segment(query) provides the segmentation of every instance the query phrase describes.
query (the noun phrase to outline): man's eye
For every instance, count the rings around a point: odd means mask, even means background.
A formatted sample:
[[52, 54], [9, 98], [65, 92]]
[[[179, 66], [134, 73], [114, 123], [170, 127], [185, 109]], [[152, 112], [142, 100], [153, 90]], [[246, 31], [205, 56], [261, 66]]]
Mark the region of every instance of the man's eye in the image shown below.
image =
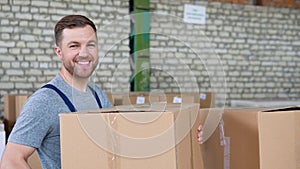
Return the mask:
[[78, 45], [70, 45], [69, 47], [73, 49], [78, 47]]
[[95, 47], [97, 45], [93, 44], [88, 44], [88, 47]]

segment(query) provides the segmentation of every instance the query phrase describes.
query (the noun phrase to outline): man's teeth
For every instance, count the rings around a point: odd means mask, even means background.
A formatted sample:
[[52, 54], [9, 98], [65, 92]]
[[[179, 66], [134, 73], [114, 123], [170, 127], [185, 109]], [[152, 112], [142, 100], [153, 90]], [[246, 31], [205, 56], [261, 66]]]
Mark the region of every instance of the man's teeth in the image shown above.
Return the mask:
[[78, 61], [78, 64], [85, 65], [85, 64], [89, 64], [89, 61]]

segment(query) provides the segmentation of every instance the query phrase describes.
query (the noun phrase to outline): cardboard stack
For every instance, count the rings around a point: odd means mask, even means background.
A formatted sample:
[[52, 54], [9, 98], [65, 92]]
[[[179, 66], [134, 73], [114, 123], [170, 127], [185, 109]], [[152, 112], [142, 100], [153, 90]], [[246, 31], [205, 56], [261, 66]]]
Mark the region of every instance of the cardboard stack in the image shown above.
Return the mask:
[[23, 106], [27, 99], [30, 95], [28, 94], [6, 94], [4, 97], [4, 116], [5, 130], [8, 136], [10, 133]]
[[[226, 108], [223, 115], [224, 127], [224, 137], [220, 136], [220, 128], [217, 128], [213, 134], [203, 145], [193, 144], [193, 158], [194, 166], [198, 166], [199, 169], [202, 164], [204, 169], [279, 169], [283, 168], [294, 169], [300, 169], [300, 149], [299, 145], [300, 131], [300, 107], [279, 108]], [[205, 123], [204, 121], [209, 112], [209, 109], [200, 109], [200, 112], [192, 132], [192, 138], [196, 139], [197, 128], [199, 123]], [[224, 141], [226, 141], [224, 145], [220, 144]]]
[[213, 93], [209, 92], [203, 92], [199, 93], [195, 92], [157, 92], [153, 91], [155, 92], [119, 92], [109, 93], [108, 91], [107, 95], [109, 99], [114, 106], [123, 105], [147, 104], [151, 104], [159, 102], [164, 102], [168, 104], [196, 103], [200, 103], [200, 107], [203, 108], [209, 108], [214, 106], [214, 98]]
[[[6, 94], [4, 97], [4, 120], [6, 137], [7, 139], [10, 133], [23, 106], [30, 95], [31, 94]], [[34, 169], [42, 169], [39, 158], [36, 151], [33, 154], [28, 160], [29, 165]], [[6, 141], [5, 139], [5, 141], [4, 144]]]
[[199, 108], [199, 104], [176, 105], [166, 105], [162, 104], [151, 107], [146, 105], [136, 106], [120, 106], [96, 111], [72, 113], [60, 114], [61, 140], [61, 159], [63, 169], [81, 169], [83, 168], [96, 169], [100, 168], [105, 169], [128, 169], [137, 168], [160, 169], [193, 169], [192, 156], [192, 142], [197, 140], [191, 140], [191, 132], [192, 120], [197, 116]]

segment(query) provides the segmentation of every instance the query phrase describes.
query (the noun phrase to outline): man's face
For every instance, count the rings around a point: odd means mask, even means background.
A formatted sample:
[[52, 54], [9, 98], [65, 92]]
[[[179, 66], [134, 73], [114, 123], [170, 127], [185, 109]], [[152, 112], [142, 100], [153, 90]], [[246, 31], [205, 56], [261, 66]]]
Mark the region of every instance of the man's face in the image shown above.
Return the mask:
[[66, 74], [72, 76], [76, 78], [89, 78], [90, 76], [97, 66], [98, 62], [98, 44], [96, 35], [92, 27], [88, 25], [88, 26], [70, 29], [64, 29], [62, 33], [62, 39], [58, 46], [56, 46], [55, 50], [63, 65], [62, 70]]

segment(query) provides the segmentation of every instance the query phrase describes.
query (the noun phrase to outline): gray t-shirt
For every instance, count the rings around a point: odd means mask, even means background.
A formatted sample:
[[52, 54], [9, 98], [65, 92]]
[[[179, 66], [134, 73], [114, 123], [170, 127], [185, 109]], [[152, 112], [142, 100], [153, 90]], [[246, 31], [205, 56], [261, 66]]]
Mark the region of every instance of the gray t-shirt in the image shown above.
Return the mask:
[[[8, 139], [9, 142], [11, 142], [33, 147], [37, 149], [42, 165], [44, 169], [61, 169], [60, 152], [60, 135], [59, 114], [70, 112], [70, 110], [63, 100], [54, 90], [46, 88], [41, 88], [34, 93], [26, 102]], [[77, 111], [90, 110], [94, 110], [99, 109], [97, 102], [91, 90], [88, 88], [87, 92], [81, 92], [73, 88], [64, 81], [60, 75], [58, 75], [53, 79], [49, 83], [54, 85], [64, 93], [74, 105]], [[111, 107], [111, 104], [103, 91], [95, 85], [89, 84], [97, 94], [99, 97], [103, 108]]]

